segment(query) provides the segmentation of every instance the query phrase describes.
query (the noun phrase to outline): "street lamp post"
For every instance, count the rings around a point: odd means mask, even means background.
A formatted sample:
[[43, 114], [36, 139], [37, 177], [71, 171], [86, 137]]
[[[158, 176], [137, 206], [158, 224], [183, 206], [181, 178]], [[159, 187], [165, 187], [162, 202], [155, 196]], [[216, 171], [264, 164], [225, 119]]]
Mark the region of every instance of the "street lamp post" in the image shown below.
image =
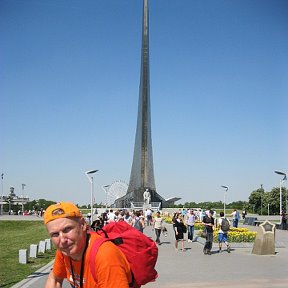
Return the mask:
[[3, 185], [4, 179], [4, 173], [1, 174], [1, 179], [2, 183], [1, 181], [2, 189], [1, 193], [2, 192], [1, 196], [3, 197], [4, 195]]
[[226, 217], [226, 194], [229, 188], [228, 186], [222, 185], [221, 187], [225, 189], [224, 196], [224, 217]]
[[105, 205], [107, 210], [108, 204], [108, 195], [109, 187], [112, 185], [103, 185], [102, 188], [104, 190], [106, 197], [106, 204]]
[[[2, 173], [1, 175], [1, 179], [2, 183], [1, 181], [2, 188], [1, 201], [4, 201], [4, 192], [3, 187], [4, 177], [4, 173]], [[0, 213], [1, 216], [3, 213], [3, 204], [2, 203], [4, 202], [1, 202]]]
[[261, 199], [261, 210], [260, 208], [261, 212], [261, 216], [262, 215], [262, 211], [263, 201], [263, 192], [264, 194], [263, 184], [261, 184], [261, 193], [260, 191], [261, 195], [260, 193]]
[[260, 212], [262, 216], [262, 192], [261, 194], [261, 209]]
[[90, 224], [94, 223], [93, 222], [93, 195], [94, 185], [93, 178], [92, 174], [93, 174], [99, 171], [100, 170], [89, 170], [91, 171], [86, 171], [85, 173], [91, 185], [90, 186], [90, 204], [91, 208], [90, 206], [91, 214], [91, 222]]
[[[24, 191], [26, 184], [22, 184], [22, 198], [25, 198], [24, 194], [25, 196]], [[24, 204], [23, 201], [21, 207], [22, 205], [22, 214], [24, 211]]]
[[[282, 206], [282, 184], [286, 179], [287, 181], [287, 174], [283, 172], [279, 171], [274, 171], [276, 174], [284, 176], [283, 179], [280, 179], [280, 222], [281, 222]], [[286, 200], [287, 202], [287, 199]]]

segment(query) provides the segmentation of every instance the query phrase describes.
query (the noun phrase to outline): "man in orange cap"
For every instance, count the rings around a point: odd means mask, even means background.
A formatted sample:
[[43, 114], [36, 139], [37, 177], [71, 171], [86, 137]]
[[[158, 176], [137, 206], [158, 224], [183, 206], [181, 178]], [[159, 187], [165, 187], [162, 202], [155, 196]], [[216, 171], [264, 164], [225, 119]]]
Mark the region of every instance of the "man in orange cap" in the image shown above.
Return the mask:
[[100, 236], [96, 234], [87, 234], [87, 225], [79, 209], [73, 203], [67, 202], [62, 202], [49, 206], [46, 210], [44, 216], [44, 222], [53, 242], [57, 249], [54, 265], [48, 277], [45, 288], [61, 287], [65, 277], [72, 287], [88, 288], [110, 288], [114, 287], [127, 288], [132, 281], [130, 266], [125, 256], [114, 244], [109, 241], [102, 244], [99, 249], [95, 258], [96, 276], [96, 281], [93, 277], [90, 270], [90, 253], [92, 245]]

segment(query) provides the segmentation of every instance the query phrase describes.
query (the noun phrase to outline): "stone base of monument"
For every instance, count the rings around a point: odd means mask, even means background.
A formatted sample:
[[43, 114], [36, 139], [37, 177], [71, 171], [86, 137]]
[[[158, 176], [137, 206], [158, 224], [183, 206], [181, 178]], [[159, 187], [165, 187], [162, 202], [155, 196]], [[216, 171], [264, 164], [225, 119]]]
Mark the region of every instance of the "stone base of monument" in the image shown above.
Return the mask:
[[148, 204], [144, 203], [143, 206], [143, 211], [147, 209], [150, 209], [150, 211], [152, 207], [151, 204]]
[[131, 209], [134, 210], [139, 210], [143, 209], [144, 202], [131, 202]]
[[252, 253], [252, 254], [261, 255], [275, 255], [275, 224], [272, 223], [267, 220], [265, 222], [259, 225], [259, 229], [253, 246]]
[[160, 210], [161, 206], [161, 202], [152, 202], [148, 204], [144, 202], [131, 202], [131, 209], [134, 210], [141, 210], [145, 211], [146, 209], [150, 209], [154, 211], [156, 210]]
[[161, 202], [151, 202], [151, 208], [153, 211], [157, 210], [157, 211], [161, 210]]

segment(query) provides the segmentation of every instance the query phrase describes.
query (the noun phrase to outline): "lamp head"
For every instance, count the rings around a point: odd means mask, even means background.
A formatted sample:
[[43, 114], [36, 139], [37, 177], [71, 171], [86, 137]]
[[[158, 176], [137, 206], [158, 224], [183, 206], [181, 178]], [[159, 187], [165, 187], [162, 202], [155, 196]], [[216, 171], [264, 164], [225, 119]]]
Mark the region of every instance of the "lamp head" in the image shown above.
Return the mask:
[[220, 187], [224, 188], [227, 192], [229, 188], [228, 186], [223, 185]]
[[274, 171], [276, 174], [284, 176], [283, 180], [287, 180], [287, 174], [283, 172], [279, 171], [275, 170], [277, 171]]
[[90, 171], [86, 171], [85, 174], [88, 175], [93, 174], [99, 171], [100, 170], [88, 170]]
[[109, 188], [111, 185], [103, 185], [102, 188], [106, 193], [108, 192]]
[[96, 172], [100, 170], [88, 170], [90, 171], [86, 171], [85, 173], [88, 179], [92, 184], [93, 180], [92, 174], [96, 173]]

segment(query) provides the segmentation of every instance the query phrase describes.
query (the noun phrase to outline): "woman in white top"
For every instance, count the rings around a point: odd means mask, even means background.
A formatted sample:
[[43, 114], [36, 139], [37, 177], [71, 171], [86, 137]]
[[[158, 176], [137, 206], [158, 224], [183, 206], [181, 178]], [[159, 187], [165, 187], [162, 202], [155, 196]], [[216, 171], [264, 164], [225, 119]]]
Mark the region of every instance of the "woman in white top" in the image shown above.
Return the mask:
[[160, 237], [163, 226], [163, 220], [161, 216], [160, 217], [160, 213], [161, 212], [157, 211], [153, 221], [153, 229], [155, 230], [156, 240], [155, 242], [158, 244], [162, 243], [160, 241]]

